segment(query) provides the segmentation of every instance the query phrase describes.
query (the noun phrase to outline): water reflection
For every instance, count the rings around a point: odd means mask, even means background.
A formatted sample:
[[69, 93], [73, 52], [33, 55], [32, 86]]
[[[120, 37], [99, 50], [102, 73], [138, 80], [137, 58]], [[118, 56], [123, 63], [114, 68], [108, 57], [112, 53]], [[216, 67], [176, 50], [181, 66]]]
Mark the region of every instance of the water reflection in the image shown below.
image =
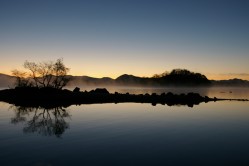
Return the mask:
[[[149, 104], [126, 103], [118, 104], [89, 104], [78, 106], [74, 105], [69, 107], [64, 111], [59, 108], [55, 109], [28, 107], [13, 107], [8, 111], [10, 104], [0, 103], [0, 148], [2, 152], [0, 155], [0, 165], [92, 165], [203, 165], [249, 165], [248, 155], [249, 153], [249, 122], [248, 102], [235, 102], [225, 101], [223, 102], [213, 102], [206, 104], [201, 104], [193, 108], [187, 107], [171, 107], [160, 105], [154, 107]], [[58, 129], [54, 129], [56, 117], [67, 123], [67, 128], [59, 123]], [[40, 127], [32, 131], [32, 134], [23, 134], [23, 128], [28, 128], [38, 127], [41, 121]], [[40, 137], [44, 129], [50, 128], [50, 135], [45, 129], [47, 137]], [[56, 133], [58, 133], [64, 139], [57, 139]], [[53, 120], [54, 125], [45, 121]], [[29, 127], [30, 123], [33, 123], [33, 127]], [[63, 113], [71, 115], [63, 116]], [[11, 118], [13, 124], [9, 123]], [[70, 121], [70, 132], [68, 125]]]
[[23, 130], [24, 133], [37, 133], [46, 136], [52, 136], [61, 137], [65, 130], [69, 128], [69, 124], [67, 121], [71, 116], [67, 111], [67, 110], [62, 107], [50, 108], [44, 108], [16, 106], [11, 106], [11, 111], [12, 109], [15, 113], [15, 114], [13, 118], [11, 118], [11, 123], [14, 124], [25, 123]]

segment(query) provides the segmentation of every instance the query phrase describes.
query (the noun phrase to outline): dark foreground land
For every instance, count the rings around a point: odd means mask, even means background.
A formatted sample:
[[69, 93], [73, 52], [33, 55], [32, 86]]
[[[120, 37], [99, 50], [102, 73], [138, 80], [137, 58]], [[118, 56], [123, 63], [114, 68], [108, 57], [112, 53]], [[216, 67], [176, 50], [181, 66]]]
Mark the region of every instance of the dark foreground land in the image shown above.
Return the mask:
[[246, 99], [223, 99], [205, 97], [201, 96], [197, 93], [193, 93], [183, 94], [177, 95], [170, 92], [166, 93], [163, 93], [159, 95], [154, 93], [150, 95], [151, 94], [142, 94], [136, 95], [127, 93], [125, 94], [121, 94], [116, 92], [112, 94], [105, 89], [96, 89], [89, 92], [81, 92], [77, 87], [74, 91], [66, 90], [67, 89], [61, 90], [53, 88], [39, 88], [27, 87], [21, 88], [17, 87], [19, 88], [0, 90], [0, 100], [17, 106], [40, 107], [49, 108], [56, 107], [60, 106], [67, 107], [71, 105], [88, 104], [107, 103], [123, 103], [127, 102], [142, 103], [150, 103], [153, 105], [160, 104], [164, 105], [166, 104], [170, 106], [175, 105], [186, 105], [192, 107], [199, 104], [203, 102], [217, 101], [222, 100], [226, 100], [249, 101]]

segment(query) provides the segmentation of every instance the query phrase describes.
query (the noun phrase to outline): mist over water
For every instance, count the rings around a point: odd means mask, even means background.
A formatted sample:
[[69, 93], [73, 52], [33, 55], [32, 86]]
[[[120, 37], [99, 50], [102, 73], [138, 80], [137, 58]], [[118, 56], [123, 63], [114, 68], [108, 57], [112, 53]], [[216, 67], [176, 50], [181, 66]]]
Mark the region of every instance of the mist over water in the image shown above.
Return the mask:
[[[141, 94], [149, 93], [148, 94], [156, 93], [158, 94], [170, 92], [177, 94], [185, 93], [186, 94], [191, 92], [198, 93], [203, 96], [213, 97], [222, 98], [228, 98], [241, 99], [241, 98], [245, 99], [249, 99], [249, 88], [243, 87], [145, 87], [133, 86], [135, 87], [129, 86], [96, 86], [79, 86], [80, 90], [83, 91], [90, 91], [97, 88], [105, 88], [111, 93], [119, 92], [120, 93]], [[72, 90], [76, 87], [69, 86], [64, 88]]]

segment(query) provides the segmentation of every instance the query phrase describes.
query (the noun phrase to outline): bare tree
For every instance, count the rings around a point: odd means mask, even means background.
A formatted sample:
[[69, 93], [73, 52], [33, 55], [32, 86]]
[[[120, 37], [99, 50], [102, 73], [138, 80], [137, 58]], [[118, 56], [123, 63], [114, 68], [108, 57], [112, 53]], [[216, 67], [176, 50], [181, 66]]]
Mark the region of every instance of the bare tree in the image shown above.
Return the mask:
[[55, 79], [53, 81], [53, 86], [58, 89], [60, 89], [64, 87], [70, 80], [69, 76], [68, 78], [67, 75], [67, 74], [69, 70], [69, 68], [65, 67], [64, 63], [63, 65], [63, 61], [62, 59], [58, 59], [54, 65], [53, 66], [53, 73], [55, 77]]
[[28, 78], [26, 78], [27, 74], [28, 73], [16, 70], [12, 70], [12, 75], [16, 77], [16, 79], [15, 86], [20, 87], [24, 87], [31, 86], [31, 85]]
[[[63, 62], [63, 59], [59, 59], [55, 62], [51, 62], [53, 61], [47, 62], [42, 62], [38, 63], [26, 61], [25, 62], [23, 67], [29, 71], [28, 73], [17, 71], [19, 70], [14, 70], [13, 69], [12, 74], [17, 77], [17, 86], [23, 85], [21, 84], [24, 80], [28, 80], [28, 82], [29, 86], [42, 87], [51, 87], [59, 89], [61, 89], [70, 81], [70, 77], [66, 75], [69, 73], [69, 68], [66, 67]], [[28, 77], [30, 79], [24, 79], [24, 77]]]

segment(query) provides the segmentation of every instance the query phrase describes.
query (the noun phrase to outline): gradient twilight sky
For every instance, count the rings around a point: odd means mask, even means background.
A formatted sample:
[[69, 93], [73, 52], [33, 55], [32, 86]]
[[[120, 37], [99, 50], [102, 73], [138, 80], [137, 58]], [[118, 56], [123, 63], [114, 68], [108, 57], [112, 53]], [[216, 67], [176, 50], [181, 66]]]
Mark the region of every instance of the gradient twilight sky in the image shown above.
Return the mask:
[[71, 69], [69, 74], [76, 75], [87, 75], [97, 77], [109, 76], [114, 78], [125, 73], [140, 76], [150, 76], [177, 68], [184, 68], [207, 75], [211, 79], [220, 79], [237, 77], [249, 80], [249, 0], [80, 0], [0, 0], [0, 72], [9, 74], [11, 70], [16, 68], [20, 69], [25, 60], [34, 61], [45, 61], [63, 58], [66, 65]]

